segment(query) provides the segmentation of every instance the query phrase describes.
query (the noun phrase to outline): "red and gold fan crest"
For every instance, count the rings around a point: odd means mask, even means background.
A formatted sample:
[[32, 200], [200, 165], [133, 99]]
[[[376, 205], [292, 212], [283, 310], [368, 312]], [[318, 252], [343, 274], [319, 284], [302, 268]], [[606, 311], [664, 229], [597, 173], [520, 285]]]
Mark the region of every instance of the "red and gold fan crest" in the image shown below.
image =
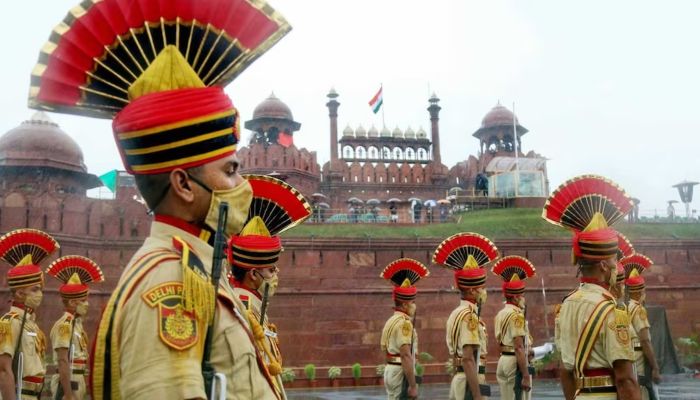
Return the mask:
[[437, 264], [455, 270], [462, 270], [471, 255], [480, 267], [485, 265], [499, 257], [498, 250], [491, 240], [477, 233], [458, 233], [446, 239], [438, 246], [433, 255], [432, 261]]
[[592, 175], [583, 175], [569, 180], [556, 189], [548, 199], [544, 207], [543, 218], [554, 224], [570, 228], [576, 231], [583, 231], [593, 219], [594, 214], [601, 213], [608, 225], [612, 225], [626, 215], [631, 209], [633, 205], [631, 199], [619, 186], [603, 177]]
[[646, 270], [650, 269], [653, 264], [652, 260], [642, 254], [636, 253], [631, 256], [623, 258], [620, 262], [625, 272], [625, 285], [630, 293], [639, 292], [645, 288], [645, 280], [642, 274]]
[[413, 285], [421, 279], [429, 275], [429, 271], [426, 266], [416, 260], [408, 258], [402, 258], [394, 261], [385, 267], [379, 277], [389, 280], [395, 286], [393, 290], [393, 296], [395, 300], [409, 301], [415, 299], [418, 290]]
[[11, 266], [7, 274], [8, 286], [13, 289], [31, 286], [37, 284], [43, 284], [43, 273], [41, 269], [38, 265], [61, 246], [47, 233], [33, 229], [19, 229], [9, 232], [0, 238], [0, 258]]
[[144, 0], [86, 0], [74, 8], [52, 34], [40, 54], [38, 62], [32, 73], [29, 106], [38, 109], [113, 119], [112, 129], [125, 169], [132, 174], [160, 174], [179, 168], [195, 167], [235, 154], [240, 135], [240, 117], [231, 100], [222, 88], [291, 29], [283, 17], [262, 0], [188, 0], [166, 1]]
[[252, 188], [253, 196], [248, 213], [248, 218], [241, 232], [229, 239], [227, 250], [229, 261], [233, 266], [247, 269], [256, 268], [266, 268], [276, 265], [282, 248], [279, 234], [302, 223], [311, 215], [311, 208], [307, 200], [295, 189], [286, 183], [273, 177], [261, 175], [244, 175]]
[[438, 246], [433, 255], [433, 262], [443, 267], [451, 269], [455, 271], [455, 282], [456, 286], [462, 289], [473, 289], [483, 287], [486, 281], [486, 271], [483, 267], [494, 260], [499, 257], [499, 253], [495, 245], [488, 238], [476, 233], [459, 233], [446, 239]]
[[535, 275], [535, 267], [529, 260], [520, 256], [512, 255], [501, 258], [497, 261], [492, 268], [492, 272], [503, 279], [503, 290], [506, 295], [519, 295], [525, 292], [525, 280]]
[[546, 202], [543, 212], [543, 218], [551, 223], [571, 229], [574, 233], [573, 248], [573, 261], [583, 260], [593, 262], [604, 260], [617, 255], [619, 247], [618, 242], [618, 233], [609, 227], [624, 217], [632, 208], [633, 204], [629, 196], [618, 186], [612, 182], [602, 177], [594, 175], [584, 175], [569, 180], [556, 189]]
[[243, 175], [251, 185], [253, 192], [253, 199], [249, 211], [248, 220], [252, 220], [256, 216], [261, 218], [271, 235], [277, 235], [302, 223], [311, 215], [311, 206], [301, 193], [287, 183], [273, 177], [262, 175]]
[[137, 80], [167, 45], [175, 46], [205, 86], [225, 86], [290, 31], [291, 27], [281, 15], [262, 0], [190, 0], [168, 1], [136, 0], [88, 0], [74, 7], [52, 33], [47, 44], [43, 47], [31, 77], [30, 106], [47, 110], [110, 118], [131, 101], [129, 91]]
[[46, 272], [63, 283], [59, 289], [61, 296], [65, 299], [77, 299], [86, 297], [88, 293], [88, 283], [103, 282], [104, 278], [101, 268], [95, 262], [88, 258], [76, 255], [68, 255], [55, 260], [48, 268]]
[[638, 253], [636, 253], [631, 256], [623, 258], [620, 262], [624, 269], [626, 278], [629, 278], [633, 271], [637, 270], [637, 274], [642, 275], [642, 273], [651, 268], [653, 261], [645, 255]]
[[633, 246], [629, 240], [622, 233], [618, 232], [618, 252], [617, 256], [619, 261], [623, 258], [628, 257], [634, 254], [635, 250]]

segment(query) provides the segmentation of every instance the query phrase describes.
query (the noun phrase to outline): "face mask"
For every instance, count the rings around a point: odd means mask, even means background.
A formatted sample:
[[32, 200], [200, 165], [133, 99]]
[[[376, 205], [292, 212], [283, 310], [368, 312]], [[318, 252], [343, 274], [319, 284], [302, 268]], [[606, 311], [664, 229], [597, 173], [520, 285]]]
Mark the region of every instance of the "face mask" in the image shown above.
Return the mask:
[[610, 288], [615, 288], [615, 287], [617, 284], [617, 276], [616, 267], [614, 268], [610, 268], [609, 266], [609, 271], [610, 275], [609, 276], [608, 283]]
[[407, 310], [408, 315], [412, 317], [415, 315], [416, 311], [416, 304], [414, 303], [410, 303], [408, 306], [408, 310]]
[[252, 199], [252, 188], [250, 184], [247, 180], [235, 187], [230, 189], [218, 190], [213, 190], [196, 178], [190, 176], [191, 179], [203, 188], [211, 193], [211, 202], [205, 220], [205, 224], [210, 228], [215, 231], [217, 228], [219, 213], [219, 205], [223, 202], [228, 202], [228, 216], [225, 227], [225, 234], [229, 237], [240, 232], [248, 218], [248, 212]]
[[644, 304], [646, 299], [646, 294], [644, 293], [640, 295], [639, 302], [640, 304]]
[[270, 278], [265, 278], [258, 272], [259, 276], [262, 278], [263, 282], [257, 289], [257, 290], [261, 296], [265, 296], [265, 287], [268, 286], [269, 288], [267, 294], [268, 298], [272, 297], [275, 293], [278, 286], [279, 279], [277, 274], [273, 274]]
[[517, 297], [516, 304], [517, 304], [519, 308], [524, 309], [525, 307], [525, 301], [524, 297], [519, 297], [518, 299]]
[[33, 309], [37, 309], [40, 305], [43, 297], [43, 292], [39, 291], [31, 293], [30, 293], [26, 295], [24, 302], [25, 305]]
[[483, 288], [482, 288], [480, 289], [479, 289], [477, 297], [477, 303], [481, 304], [481, 305], [485, 304], [486, 301], [488, 297], [487, 291]]
[[87, 301], [83, 301], [76, 306], [76, 314], [80, 316], [85, 316], [87, 313], [89, 305]]

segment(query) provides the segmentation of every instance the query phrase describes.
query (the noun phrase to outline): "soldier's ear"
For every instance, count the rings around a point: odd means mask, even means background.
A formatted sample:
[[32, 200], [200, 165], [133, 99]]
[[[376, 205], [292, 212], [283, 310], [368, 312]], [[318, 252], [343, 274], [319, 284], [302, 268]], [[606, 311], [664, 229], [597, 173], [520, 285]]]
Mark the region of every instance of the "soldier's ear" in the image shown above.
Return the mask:
[[176, 168], [170, 172], [169, 179], [171, 188], [175, 195], [184, 201], [188, 203], [192, 203], [195, 197], [194, 188], [195, 185], [190, 181], [188, 173], [182, 169]]

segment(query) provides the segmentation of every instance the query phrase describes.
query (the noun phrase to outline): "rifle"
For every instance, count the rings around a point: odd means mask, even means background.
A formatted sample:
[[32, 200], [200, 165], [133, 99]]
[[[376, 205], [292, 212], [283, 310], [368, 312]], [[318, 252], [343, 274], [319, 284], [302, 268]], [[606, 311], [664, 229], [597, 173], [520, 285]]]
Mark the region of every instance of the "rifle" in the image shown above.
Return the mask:
[[265, 286], [262, 301], [260, 316], [260, 324], [264, 329], [264, 322], [266, 311], [267, 306], [269, 299], [269, 284], [265, 282]]
[[[479, 384], [479, 391], [482, 396], [491, 396], [490, 386], [486, 384]], [[478, 372], [480, 365], [480, 345], [474, 352], [473, 354], [475, 361], [477, 376], [478, 377], [479, 372]], [[469, 391], [469, 386], [468, 380], [465, 380], [465, 386], [466, 384], [464, 400], [472, 400], [474, 399], [470, 389]], [[480, 300], [477, 304], [477, 320], [480, 321], [481, 305]], [[481, 329], [481, 327], [478, 328]]]
[[[527, 319], [527, 306], [525, 306], [523, 310], [526, 330], [526, 334], [524, 338], [525, 354], [525, 360], [527, 367], [528, 373], [530, 376], [530, 383], [535, 372], [534, 367], [530, 365], [529, 358], [529, 331]], [[524, 391], [522, 385], [523, 377], [522, 373], [518, 367], [516, 362], [516, 369], [514, 389], [515, 395], [515, 400], [522, 400]]]
[[[408, 394], [409, 384], [408, 379], [404, 376], [402, 383], [402, 387], [399, 399], [404, 400], [409, 399]], [[411, 336], [410, 351], [412, 356], [413, 354], [414, 342], [415, 336], [412, 331]], [[415, 375], [415, 358], [414, 361], [414, 378], [417, 384], [422, 383], [422, 377]], [[412, 327], [415, 327], [416, 316], [417, 312], [414, 313], [412, 320]]]
[[[226, 378], [224, 374], [216, 372], [210, 362], [212, 347], [214, 326], [216, 319], [216, 301], [220, 278], [222, 274], [222, 264], [226, 242], [224, 231], [227, 219], [228, 209], [228, 202], [222, 202], [219, 206], [219, 215], [217, 223], [217, 228], [214, 239], [214, 245], [211, 278], [211, 282], [214, 288], [214, 313], [213, 317], [208, 324], [206, 337], [204, 345], [203, 355], [201, 368], [206, 396], [208, 400], [213, 400], [217, 398], [222, 399], [226, 399]], [[216, 389], [217, 380], [220, 384], [220, 391], [218, 397]]]
[[16, 385], [16, 395], [17, 399], [21, 399], [23, 371], [23, 353], [21, 349], [21, 344], [23, 336], [26, 319], [28, 311], [25, 308], [24, 311], [20, 327], [18, 340], [14, 350], [14, 356], [12, 362], [12, 371], [13, 369]]
[[[74, 346], [73, 339], [75, 331], [75, 323], [76, 317], [71, 321], [70, 342], [69, 340], [68, 356], [69, 378], [72, 391], [78, 391], [77, 382], [74, 383], [72, 374], [74, 355]], [[53, 400], [62, 400], [64, 395], [64, 390], [59, 378], [57, 389]]]

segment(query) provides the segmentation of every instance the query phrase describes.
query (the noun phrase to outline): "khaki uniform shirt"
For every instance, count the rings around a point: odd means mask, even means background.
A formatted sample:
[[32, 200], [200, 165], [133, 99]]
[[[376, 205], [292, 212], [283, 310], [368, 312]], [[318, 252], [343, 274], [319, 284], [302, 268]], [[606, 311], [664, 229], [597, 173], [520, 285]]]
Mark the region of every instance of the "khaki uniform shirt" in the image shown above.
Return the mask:
[[[36, 392], [40, 391], [43, 383], [32, 382], [44, 379], [46, 371], [45, 360], [46, 340], [45, 336], [36, 323], [36, 317], [34, 313], [28, 313], [25, 321], [22, 338], [21, 347], [21, 351], [23, 355], [22, 388], [25, 390]], [[0, 320], [0, 354], [6, 354], [13, 358], [15, 357], [15, 347], [20, 336], [20, 332], [22, 321], [25, 311], [18, 307], [12, 306], [9, 312], [4, 315]], [[28, 395], [26, 398], [35, 398]]]
[[[574, 370], [577, 345], [581, 333], [593, 311], [600, 302], [605, 301], [615, 302], [615, 298], [605, 289], [599, 285], [588, 283], [582, 283], [580, 288], [565, 299], [560, 310], [555, 333], [557, 342], [560, 346], [562, 361], [567, 370]], [[633, 360], [633, 355], [630, 337], [629, 328], [622, 323], [628, 321], [616, 321], [617, 313], [614, 309], [608, 315], [596, 338], [585, 368], [589, 369], [606, 368], [612, 369], [614, 360]]]
[[500, 345], [514, 347], [514, 339], [517, 337], [525, 337], [528, 333], [523, 310], [512, 304], [506, 303], [503, 309], [496, 315], [495, 322], [495, 330], [496, 338]]
[[412, 355], [413, 353], [413, 363], [415, 366], [415, 356], [418, 346], [418, 342], [417, 335], [413, 327], [410, 316], [400, 311], [395, 311], [393, 315], [387, 320], [383, 329], [380, 344], [381, 349], [387, 360], [393, 362], [386, 364], [384, 372], [384, 384], [389, 400], [399, 399], [404, 379], [404, 373], [401, 365], [400, 348], [404, 345], [410, 345], [413, 341]]
[[[88, 338], [83, 326], [81, 318], [75, 319], [74, 315], [65, 311], [61, 318], [55, 322], [50, 332], [50, 337], [53, 350], [54, 360], [59, 360], [55, 349], [69, 349], [72, 342], [73, 347], [72, 381], [77, 382], [79, 388], [73, 392], [77, 399], [84, 399], [87, 394], [85, 378], [88, 373], [88, 356], [89, 352], [88, 343]], [[55, 396], [59, 383], [60, 376], [56, 371], [51, 380], [51, 391]], [[71, 341], [71, 333], [74, 335]]]
[[463, 357], [463, 347], [466, 345], [478, 345], [481, 349], [482, 343], [486, 346], [485, 330], [480, 329], [479, 319], [477, 312], [476, 305], [466, 300], [461, 300], [460, 306], [455, 309], [448, 318], [446, 325], [446, 340], [449, 354], [454, 357]]
[[[182, 257], [173, 244], [173, 237], [178, 237], [186, 242], [209, 275], [212, 265], [213, 247], [184, 227], [180, 228], [154, 220], [149, 236], [127, 266], [110, 300], [109, 307], [121, 292], [129, 293], [128, 298], [118, 298], [122, 307], [110, 315], [107, 310], [103, 316], [98, 332], [93, 388], [106, 392], [110, 370], [99, 375], [97, 355], [104, 353], [101, 346], [106, 342], [103, 332], [111, 332], [111, 343], [118, 343], [112, 349], [112, 365], [118, 368], [119, 388], [110, 388], [124, 399], [159, 399], [206, 398], [201, 369], [206, 323], [183, 309], [182, 302], [183, 272]], [[210, 361], [216, 372], [225, 374], [227, 381], [227, 399], [278, 399], [279, 397], [256, 349], [246, 319], [239, 313], [242, 306], [236, 299], [223, 271], [217, 296], [217, 307]], [[137, 279], [133, 277], [147, 262], [148, 254], [161, 249], [172, 255]], [[110, 393], [101, 393], [104, 398], [109, 398]], [[111, 322], [112, 330], [108, 330]]]
[[[641, 348], [641, 343], [639, 337], [639, 333], [644, 329], [650, 329], [650, 324], [647, 317], [646, 309], [637, 300], [630, 299], [628, 307], [630, 318], [631, 328], [630, 330], [633, 347], [637, 349]], [[643, 352], [641, 350], [635, 350], [635, 363], [638, 375], [645, 375], [645, 360]]]
[[[277, 334], [277, 329], [275, 325], [269, 322], [267, 311], [262, 326], [264, 330], [265, 338], [263, 343], [266, 348], [261, 348], [258, 344], [258, 351], [263, 354], [266, 363], [269, 365], [270, 361], [275, 361], [282, 367], [282, 358], [279, 346], [279, 340]], [[246, 312], [250, 311], [253, 318], [260, 322], [260, 316], [262, 309], [262, 300], [259, 294], [250, 290], [251, 289], [238, 285], [233, 285], [233, 291], [236, 297], [242, 304]], [[282, 379], [280, 374], [273, 376], [277, 387], [285, 400], [286, 396], [284, 391]]]

